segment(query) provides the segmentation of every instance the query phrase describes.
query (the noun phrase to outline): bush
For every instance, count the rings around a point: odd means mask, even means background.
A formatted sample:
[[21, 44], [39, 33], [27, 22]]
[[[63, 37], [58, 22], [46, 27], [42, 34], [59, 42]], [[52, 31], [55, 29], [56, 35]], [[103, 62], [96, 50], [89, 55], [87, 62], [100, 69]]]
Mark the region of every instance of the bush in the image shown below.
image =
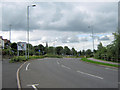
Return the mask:
[[[62, 56], [54, 55], [42, 55], [40, 56], [29, 56], [29, 59], [39, 59], [47, 57], [54, 58], [62, 58]], [[18, 62], [27, 61], [28, 59], [27, 60], [25, 56], [17, 56], [13, 57], [10, 61], [10, 63]]]
[[10, 60], [11, 63], [16, 62], [18, 62], [27, 61], [28, 59], [27, 60], [25, 56], [16, 56], [14, 57]]

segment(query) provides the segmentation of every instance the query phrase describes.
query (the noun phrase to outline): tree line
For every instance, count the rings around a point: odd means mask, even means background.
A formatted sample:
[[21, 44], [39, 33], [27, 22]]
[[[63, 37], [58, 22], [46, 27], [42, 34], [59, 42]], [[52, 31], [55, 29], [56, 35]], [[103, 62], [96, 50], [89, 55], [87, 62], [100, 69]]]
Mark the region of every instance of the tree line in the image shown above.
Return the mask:
[[[103, 46], [101, 42], [100, 43], [99, 45], [98, 43], [97, 50], [94, 50], [94, 54], [91, 50], [91, 49], [77, 51], [76, 49], [75, 51], [75, 48], [70, 49], [68, 46], [63, 46], [65, 47], [59, 46], [55, 47], [51, 46], [48, 47], [47, 43], [46, 46], [44, 46], [41, 44], [34, 46], [31, 44], [29, 44], [29, 55], [43, 55], [47, 54], [56, 55], [70, 56], [83, 57], [83, 56], [86, 57], [93, 57], [98, 59], [102, 59], [110, 61], [119, 61], [120, 59], [120, 34], [118, 33], [113, 33], [114, 37], [114, 39], [112, 43], [106, 46]], [[7, 55], [16, 56], [17, 56], [17, 43], [13, 42], [15, 43], [12, 43], [9, 45], [6, 43], [4, 48], [2, 52], [3, 52], [3, 56]], [[25, 55], [25, 51], [20, 51], [20, 55], [22, 56]], [[27, 46], [28, 48], [28, 43]]]

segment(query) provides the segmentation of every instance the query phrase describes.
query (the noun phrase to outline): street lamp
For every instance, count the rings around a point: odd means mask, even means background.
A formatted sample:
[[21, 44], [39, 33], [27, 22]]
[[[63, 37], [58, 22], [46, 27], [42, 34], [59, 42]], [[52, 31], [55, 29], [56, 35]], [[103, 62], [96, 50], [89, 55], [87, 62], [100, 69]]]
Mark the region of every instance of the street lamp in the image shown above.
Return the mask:
[[93, 57], [94, 55], [94, 37], [93, 26], [89, 26], [87, 27], [92, 29], [92, 41], [93, 39], [92, 43], [93, 41]]
[[27, 32], [28, 44], [28, 59], [29, 57], [29, 7], [35, 7], [37, 5], [30, 5], [32, 6], [27, 6]]

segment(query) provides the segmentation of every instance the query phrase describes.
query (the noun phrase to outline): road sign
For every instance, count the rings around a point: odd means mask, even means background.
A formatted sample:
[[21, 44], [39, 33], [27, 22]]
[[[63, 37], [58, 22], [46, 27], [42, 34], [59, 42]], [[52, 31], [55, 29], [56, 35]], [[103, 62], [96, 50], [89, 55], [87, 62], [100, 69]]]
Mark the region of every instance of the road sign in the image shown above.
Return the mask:
[[18, 42], [17, 45], [17, 49], [20, 50], [26, 50], [26, 42]]

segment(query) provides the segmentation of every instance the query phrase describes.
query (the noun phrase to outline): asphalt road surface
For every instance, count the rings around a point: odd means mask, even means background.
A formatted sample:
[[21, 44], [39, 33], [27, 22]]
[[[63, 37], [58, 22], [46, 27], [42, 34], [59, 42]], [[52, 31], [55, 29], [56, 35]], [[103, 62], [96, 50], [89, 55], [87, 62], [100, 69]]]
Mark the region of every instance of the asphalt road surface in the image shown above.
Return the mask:
[[80, 60], [80, 59], [60, 58], [62, 59], [54, 58], [47, 58], [43, 59], [33, 60], [26, 62], [28, 63], [24, 64], [20, 71], [20, 76], [21, 84], [22, 88], [33, 88], [37, 90], [36, 88], [118, 88], [118, 70], [114, 68], [107, 67], [95, 65], [93, 64], [89, 64], [85, 62], [81, 61]]
[[[2, 88], [4, 88], [6, 90], [6, 88], [13, 88], [17, 88], [17, 83], [16, 74], [17, 70], [20, 66], [22, 63], [17, 62], [19, 63], [9, 63], [9, 59], [4, 59], [2, 62]], [[9, 89], [7, 89], [7, 90], [8, 90]]]

